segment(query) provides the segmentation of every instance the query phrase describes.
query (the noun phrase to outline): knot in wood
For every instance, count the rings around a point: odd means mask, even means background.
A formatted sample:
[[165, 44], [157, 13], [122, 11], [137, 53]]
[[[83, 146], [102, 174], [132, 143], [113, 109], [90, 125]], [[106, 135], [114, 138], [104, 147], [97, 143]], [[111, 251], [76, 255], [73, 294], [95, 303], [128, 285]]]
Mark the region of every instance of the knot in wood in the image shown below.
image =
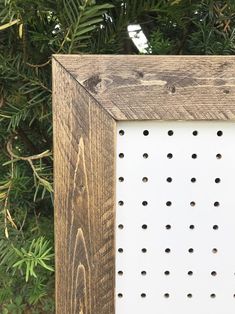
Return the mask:
[[175, 85], [169, 84], [167, 84], [166, 87], [170, 94], [174, 94], [176, 92], [176, 88]]
[[85, 186], [83, 185], [79, 185], [78, 189], [80, 193], [83, 193], [85, 190]]
[[83, 82], [84, 86], [91, 92], [97, 94], [98, 90], [97, 91], [99, 83], [101, 83], [102, 80], [101, 79], [99, 75], [97, 74], [92, 76], [91, 77]]

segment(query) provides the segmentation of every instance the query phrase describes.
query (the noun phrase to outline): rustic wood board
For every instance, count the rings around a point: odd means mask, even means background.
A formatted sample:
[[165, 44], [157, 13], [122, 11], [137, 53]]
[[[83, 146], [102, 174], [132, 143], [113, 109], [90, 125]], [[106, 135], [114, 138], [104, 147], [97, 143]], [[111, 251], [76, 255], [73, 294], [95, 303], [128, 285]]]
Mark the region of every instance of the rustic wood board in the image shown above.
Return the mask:
[[55, 56], [87, 91], [94, 96], [111, 115], [117, 120], [143, 120], [147, 119], [180, 120], [218, 120], [216, 119], [226, 120], [235, 118], [235, 110], [234, 106], [235, 96], [235, 56], [148, 56], [82, 55], [61, 55]]
[[70, 75], [60, 64], [54, 61], [53, 68], [53, 75], [54, 79], [53, 86], [54, 93], [53, 104], [54, 113], [53, 120], [54, 124], [55, 186], [55, 227], [56, 249], [56, 303], [57, 313], [65, 314], [75, 313], [80, 314], [95, 313], [109, 314], [114, 312], [114, 271], [115, 267], [114, 246], [114, 167], [115, 146], [114, 142], [115, 126], [114, 121], [95, 101]]

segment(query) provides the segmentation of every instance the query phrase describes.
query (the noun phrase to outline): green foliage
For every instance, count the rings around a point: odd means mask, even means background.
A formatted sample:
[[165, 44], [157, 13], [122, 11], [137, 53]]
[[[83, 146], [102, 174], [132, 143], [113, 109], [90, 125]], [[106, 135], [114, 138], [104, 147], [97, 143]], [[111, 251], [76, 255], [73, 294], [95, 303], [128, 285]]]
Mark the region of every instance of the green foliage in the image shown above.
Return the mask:
[[149, 48], [148, 49], [149, 54], [163, 55], [167, 55], [168, 54], [172, 51], [172, 42], [168, 38], [164, 38], [164, 34], [158, 30], [151, 34], [150, 39], [151, 44]]
[[49, 240], [45, 240], [43, 236], [36, 239], [22, 239], [21, 237], [17, 237], [17, 230], [14, 235], [16, 238], [7, 240], [2, 237], [0, 241], [0, 273], [1, 277], [0, 290], [0, 303], [2, 306], [2, 311], [5, 313], [25, 313], [30, 307], [33, 313], [34, 313], [33, 309], [39, 308], [43, 312], [45, 306], [50, 306], [50, 310], [53, 311], [54, 306], [51, 302], [51, 295], [48, 301], [48, 289], [53, 289], [53, 277], [48, 273], [53, 271], [53, 256], [51, 244]]
[[10, 304], [5, 307], [4, 306], [3, 313], [4, 314], [9, 314], [7, 313], [15, 314], [19, 314], [24, 313], [25, 308], [25, 304], [22, 303], [23, 300], [21, 296], [17, 296], [14, 301], [14, 302]]
[[150, 45], [154, 54], [214, 54], [235, 54], [234, 32], [235, 26], [235, 2], [232, 0], [225, 1], [205, 0], [199, 1], [181, 0], [173, 1], [164, 1], [161, 6], [151, 12], [149, 15], [155, 22], [151, 24], [150, 37]]
[[24, 246], [20, 250], [13, 246], [13, 249], [16, 254], [18, 258], [17, 262], [13, 263], [13, 267], [17, 267], [23, 273], [25, 273], [25, 279], [27, 283], [28, 281], [30, 276], [37, 278], [37, 276], [35, 272], [38, 265], [50, 271], [54, 271], [52, 267], [46, 264], [46, 261], [51, 260], [51, 258], [55, 255], [50, 253], [51, 249], [53, 248], [47, 246], [49, 246], [49, 241], [44, 241], [46, 240], [42, 237], [38, 238], [37, 240], [35, 239], [34, 238], [28, 249], [28, 251], [27, 252]]
[[51, 55], [55, 53], [110, 53], [137, 54], [138, 50], [129, 38], [127, 27], [131, 24], [140, 24], [149, 42], [148, 54], [234, 54], [235, 32], [235, 2], [231, 0], [226, 1], [204, 0], [199, 1], [185, 0], [30, 0], [0, 0], [0, 172], [0, 313], [54, 313], [53, 198], [53, 180], [52, 175], [53, 163], [52, 150]]

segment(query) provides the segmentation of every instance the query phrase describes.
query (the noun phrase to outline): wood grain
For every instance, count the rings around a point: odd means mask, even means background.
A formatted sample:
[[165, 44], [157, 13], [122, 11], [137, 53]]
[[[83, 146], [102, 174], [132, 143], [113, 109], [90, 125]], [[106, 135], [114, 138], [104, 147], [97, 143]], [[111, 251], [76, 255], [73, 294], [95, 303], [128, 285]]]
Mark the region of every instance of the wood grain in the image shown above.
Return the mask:
[[95, 55], [56, 55], [55, 57], [72, 75], [101, 105], [115, 120], [142, 120], [149, 119], [172, 120], [235, 120], [235, 56], [169, 56]]
[[53, 113], [55, 165], [54, 170], [55, 184], [55, 222], [56, 266], [56, 314], [114, 314], [114, 289], [115, 267], [114, 227], [115, 185], [115, 121], [73, 77], [67, 71], [54, 57], [53, 62]]

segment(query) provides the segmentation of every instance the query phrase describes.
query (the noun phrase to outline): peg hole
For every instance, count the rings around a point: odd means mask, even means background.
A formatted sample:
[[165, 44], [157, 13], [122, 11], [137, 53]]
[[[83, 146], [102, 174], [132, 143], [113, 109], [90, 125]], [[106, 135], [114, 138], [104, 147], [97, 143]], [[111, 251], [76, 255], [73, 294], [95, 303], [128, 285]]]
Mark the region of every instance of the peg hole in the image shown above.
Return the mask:
[[125, 134], [124, 130], [119, 130], [119, 135], [122, 136]]
[[148, 136], [149, 135], [149, 131], [148, 130], [144, 130], [143, 133], [144, 136]]

